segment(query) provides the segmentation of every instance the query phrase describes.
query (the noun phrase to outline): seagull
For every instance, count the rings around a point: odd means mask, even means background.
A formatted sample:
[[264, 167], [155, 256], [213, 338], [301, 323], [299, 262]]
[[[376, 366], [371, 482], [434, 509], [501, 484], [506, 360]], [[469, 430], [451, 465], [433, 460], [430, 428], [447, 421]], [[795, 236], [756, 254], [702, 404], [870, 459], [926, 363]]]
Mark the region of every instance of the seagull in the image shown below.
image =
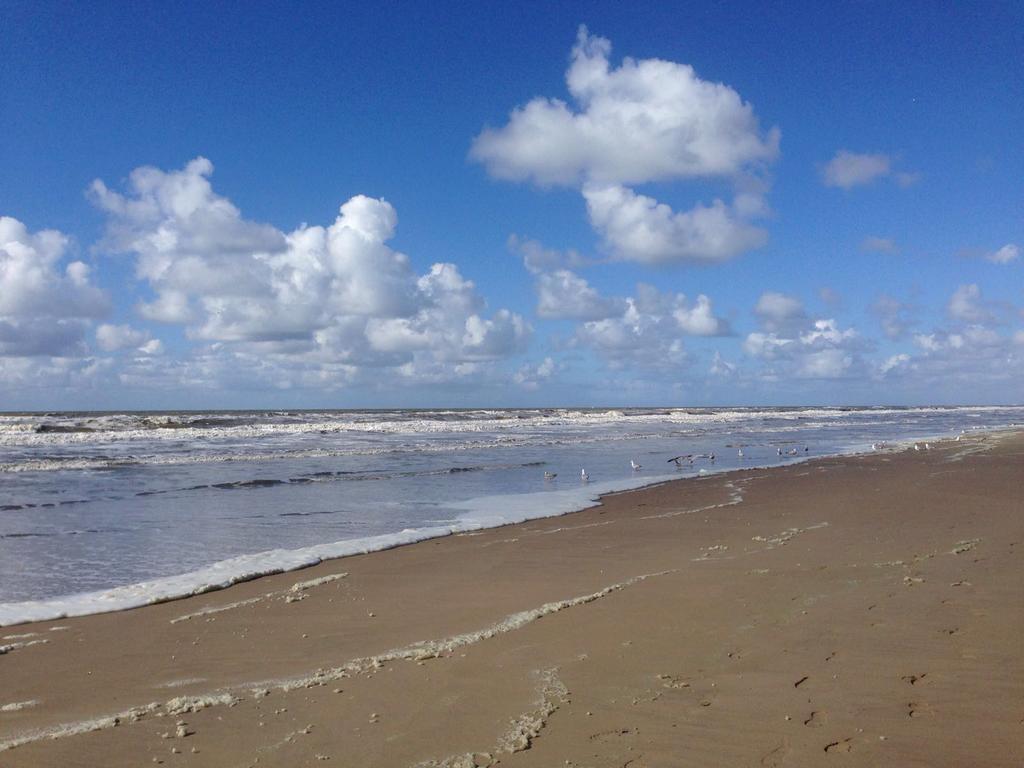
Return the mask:
[[795, 456], [799, 453], [798, 449], [794, 448], [793, 448], [788, 451], [787, 450], [787, 454], [791, 456]]
[[920, 451], [921, 449], [919, 444], [918, 443], [914, 443], [913, 448], [916, 451]]
[[557, 477], [557, 473], [550, 472], [545, 470], [544, 475], [544, 479], [547, 480], [552, 480], [556, 478]]
[[956, 439], [954, 440], [958, 442], [961, 441], [962, 433], [961, 435], [957, 435]]
[[925, 450], [930, 450], [930, 443], [925, 443], [924, 446]]
[[783, 453], [781, 448], [777, 448], [777, 455], [782, 457]]
[[667, 460], [667, 463], [675, 463], [677, 467], [682, 467], [681, 460], [687, 460], [692, 465], [694, 459], [693, 455], [688, 454], [674, 457]]
[[630, 464], [634, 472], [635, 471], [638, 471], [643, 467], [635, 461], [636, 460], [631, 459]]
[[584, 467], [583, 469], [582, 467], [580, 476], [582, 482], [586, 482], [589, 480], [589, 476], [586, 471]]
[[742, 448], [741, 448], [739, 449], [738, 450], [738, 458], [743, 458], [744, 456], [744, 454]]

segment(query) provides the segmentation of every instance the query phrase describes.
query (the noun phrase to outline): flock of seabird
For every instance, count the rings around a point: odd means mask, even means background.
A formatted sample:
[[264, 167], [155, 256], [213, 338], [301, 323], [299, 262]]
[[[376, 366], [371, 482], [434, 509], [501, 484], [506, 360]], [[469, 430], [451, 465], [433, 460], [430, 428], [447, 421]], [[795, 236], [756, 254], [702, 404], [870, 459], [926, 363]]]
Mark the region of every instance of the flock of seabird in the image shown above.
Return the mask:
[[[692, 466], [696, 460], [704, 460], [714, 463], [717, 455], [713, 453], [689, 454], [682, 454], [668, 459], [666, 463], [673, 463], [679, 468], [686, 466]], [[777, 456], [796, 456], [810, 451], [805, 445], [802, 452], [797, 448], [789, 448], [784, 455], [782, 447], [777, 448]], [[555, 472], [545, 471], [543, 476], [545, 481], [552, 481], [559, 475]], [[638, 472], [644, 467], [634, 459], [630, 459], [631, 470]], [[590, 476], [585, 468], [581, 468], [580, 473], [581, 482], [589, 482]], [[743, 459], [745, 455], [741, 447], [737, 452], [738, 458]]]
[[[716, 457], [715, 453], [704, 453], [700, 454], [682, 454], [668, 459], [666, 463], [673, 463], [678, 467], [693, 466], [695, 460], [707, 460], [714, 464]], [[784, 451], [782, 447], [777, 447], [776, 452], [778, 457], [789, 456], [797, 456], [803, 453], [809, 453], [809, 447], [804, 446], [802, 451], [796, 447], [792, 447]], [[885, 440], [871, 444], [872, 450], [877, 451], [885, 450], [891, 446]], [[930, 450], [931, 446], [929, 442], [920, 443], [916, 442], [912, 445], [915, 451]], [[630, 466], [635, 473], [643, 468], [635, 459], [630, 459]], [[585, 468], [580, 470], [580, 478], [583, 483], [589, 482], [590, 477]], [[556, 472], [544, 471], [544, 478], [547, 482], [558, 477]], [[744, 450], [740, 447], [737, 451], [737, 457], [741, 459], [745, 458]], [[965, 431], [956, 436], [955, 441], [960, 441]]]

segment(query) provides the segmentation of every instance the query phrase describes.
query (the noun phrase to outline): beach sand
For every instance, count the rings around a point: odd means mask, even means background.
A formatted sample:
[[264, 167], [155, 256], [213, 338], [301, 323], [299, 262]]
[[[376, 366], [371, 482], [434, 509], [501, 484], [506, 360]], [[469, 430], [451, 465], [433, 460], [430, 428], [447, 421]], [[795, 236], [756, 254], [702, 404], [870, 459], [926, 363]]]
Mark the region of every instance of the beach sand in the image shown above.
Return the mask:
[[601, 506], [571, 515], [439, 539], [260, 579], [197, 597], [124, 612], [0, 629], [0, 758], [0, 766], [545, 766], [1016, 766], [1024, 764], [1024, 434], [1004, 433], [933, 444], [932, 450], [836, 458], [689, 480], [607, 497]]

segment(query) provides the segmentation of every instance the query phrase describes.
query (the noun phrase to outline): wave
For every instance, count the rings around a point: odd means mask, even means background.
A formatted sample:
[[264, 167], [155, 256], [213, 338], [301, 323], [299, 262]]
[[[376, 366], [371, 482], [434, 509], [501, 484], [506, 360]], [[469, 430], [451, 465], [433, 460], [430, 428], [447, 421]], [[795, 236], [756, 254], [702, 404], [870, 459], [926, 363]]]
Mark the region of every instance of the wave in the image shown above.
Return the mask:
[[694, 426], [764, 420], [784, 422], [818, 418], [832, 421], [863, 417], [908, 416], [946, 411], [977, 413], [1001, 409], [995, 406], [947, 407], [933, 406], [909, 408], [856, 408], [840, 407], [812, 408], [648, 409], [559, 409], [444, 411], [391, 411], [253, 412], [239, 413], [56, 415], [0, 415], [0, 446], [29, 446], [115, 443], [145, 441], [190, 441], [251, 440], [265, 437], [344, 434], [427, 435], [466, 432], [506, 432], [512, 430], [611, 426], [663, 422]]
[[262, 576], [290, 571], [315, 565], [326, 560], [388, 549], [428, 539], [558, 515], [596, 505], [601, 495], [664, 482], [677, 476], [659, 476], [594, 483], [586, 487], [534, 494], [523, 494], [510, 497], [485, 497], [456, 505], [465, 512], [455, 523], [406, 529], [393, 533], [344, 540], [295, 549], [277, 549], [229, 558], [184, 574], [164, 577], [109, 589], [49, 599], [0, 603], [0, 628], [25, 623], [124, 610], [210, 592]]

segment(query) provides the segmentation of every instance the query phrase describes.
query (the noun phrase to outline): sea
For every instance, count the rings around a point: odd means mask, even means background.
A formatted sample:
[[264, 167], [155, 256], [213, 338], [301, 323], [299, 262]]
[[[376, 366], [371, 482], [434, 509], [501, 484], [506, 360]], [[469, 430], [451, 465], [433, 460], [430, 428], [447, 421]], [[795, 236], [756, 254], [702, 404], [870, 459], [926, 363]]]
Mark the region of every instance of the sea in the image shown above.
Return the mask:
[[600, 495], [684, 477], [872, 450], [872, 445], [956, 438], [959, 434], [1024, 425], [1024, 407], [890, 407], [856, 408], [791, 407], [787, 408], [606, 408], [159, 412], [0, 413], [0, 626], [129, 608], [211, 590], [263, 574], [297, 569], [327, 559], [583, 509], [594, 504]]

